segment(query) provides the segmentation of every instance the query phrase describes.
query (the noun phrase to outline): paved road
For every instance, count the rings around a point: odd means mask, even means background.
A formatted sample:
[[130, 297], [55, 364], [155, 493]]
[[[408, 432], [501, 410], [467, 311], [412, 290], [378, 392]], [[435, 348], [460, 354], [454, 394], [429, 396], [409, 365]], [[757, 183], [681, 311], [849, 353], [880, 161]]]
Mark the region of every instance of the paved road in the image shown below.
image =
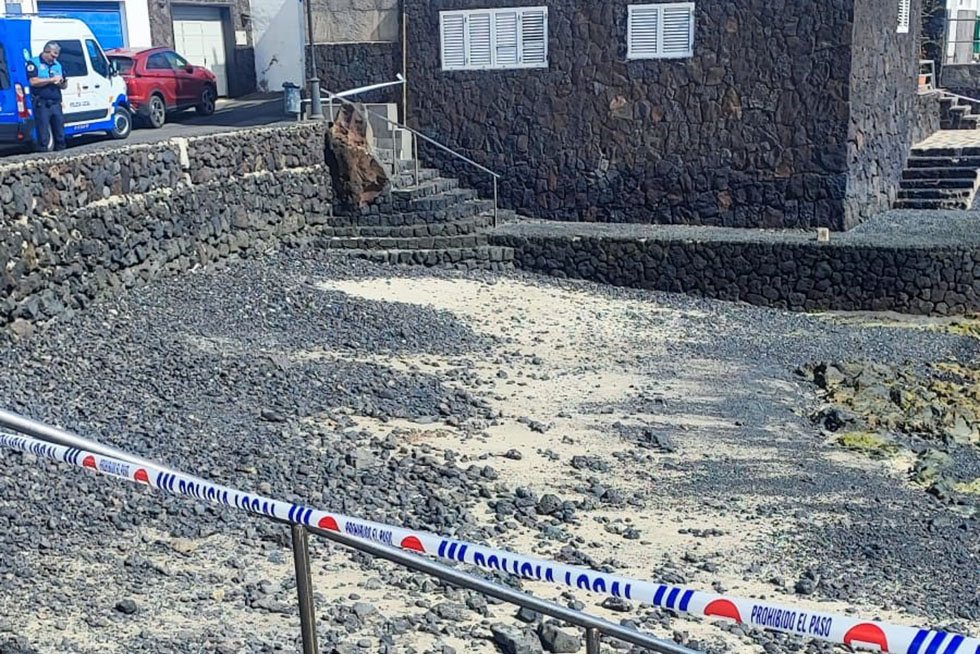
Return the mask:
[[3, 163], [40, 157], [54, 157], [77, 154], [126, 145], [156, 142], [179, 136], [197, 136], [279, 122], [285, 118], [282, 108], [282, 101], [279, 96], [261, 95], [235, 100], [220, 100], [215, 114], [209, 117], [200, 117], [192, 110], [167, 117], [168, 121], [161, 129], [135, 128], [126, 141], [116, 141], [102, 135], [84, 135], [69, 140], [69, 148], [64, 153], [38, 154], [24, 154], [22, 150], [0, 149]]

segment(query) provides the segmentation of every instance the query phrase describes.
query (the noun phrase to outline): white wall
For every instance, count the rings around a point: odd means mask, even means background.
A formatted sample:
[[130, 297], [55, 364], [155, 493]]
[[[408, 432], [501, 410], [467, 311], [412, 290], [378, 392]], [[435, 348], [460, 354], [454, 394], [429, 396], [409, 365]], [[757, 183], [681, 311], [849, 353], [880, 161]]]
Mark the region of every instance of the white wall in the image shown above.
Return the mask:
[[305, 56], [305, 5], [299, 0], [251, 0], [251, 25], [254, 50], [257, 86], [260, 91], [281, 91], [283, 82], [291, 82], [299, 86], [304, 86]]
[[131, 47], [138, 47], [154, 45], [151, 38], [148, 5], [151, 0], [124, 0], [123, 5], [127, 45]]

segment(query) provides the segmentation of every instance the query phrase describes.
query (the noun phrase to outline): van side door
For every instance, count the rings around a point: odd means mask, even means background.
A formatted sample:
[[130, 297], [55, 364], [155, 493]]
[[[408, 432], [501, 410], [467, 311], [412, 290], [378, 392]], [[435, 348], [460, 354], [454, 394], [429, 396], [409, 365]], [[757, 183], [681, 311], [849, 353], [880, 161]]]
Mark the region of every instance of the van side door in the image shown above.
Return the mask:
[[105, 79], [93, 71], [81, 39], [58, 39], [61, 50], [59, 59], [68, 85], [62, 92], [64, 118], [66, 125], [104, 120], [108, 117], [109, 108], [103, 97], [103, 93], [107, 85]]

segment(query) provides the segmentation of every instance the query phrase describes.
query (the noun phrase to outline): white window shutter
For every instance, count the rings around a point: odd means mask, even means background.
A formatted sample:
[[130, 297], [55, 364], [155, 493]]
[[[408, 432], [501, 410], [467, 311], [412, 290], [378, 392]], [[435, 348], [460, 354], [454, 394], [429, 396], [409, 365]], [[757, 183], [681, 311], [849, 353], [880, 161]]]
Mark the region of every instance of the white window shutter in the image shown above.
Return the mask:
[[547, 11], [545, 7], [537, 9], [526, 9], [521, 12], [521, 63], [526, 66], [547, 65]]
[[470, 14], [467, 18], [468, 24], [467, 28], [468, 36], [469, 67], [488, 67], [493, 63], [491, 37], [491, 17], [489, 13]]
[[440, 12], [441, 53], [444, 70], [467, 70], [547, 67], [548, 34], [547, 23], [547, 7], [513, 7], [509, 8], [465, 10]]
[[659, 52], [659, 33], [661, 21], [661, 8], [654, 5], [634, 6], [629, 8], [628, 25], [628, 58], [647, 58], [656, 57]]
[[460, 69], [466, 67], [465, 26], [465, 16], [458, 14], [443, 14], [441, 18], [442, 26], [441, 34], [442, 54], [442, 66], [444, 70]]
[[494, 15], [495, 27], [494, 31], [495, 39], [496, 66], [515, 66], [520, 62], [519, 55], [519, 31], [518, 26], [519, 16], [518, 12], [499, 12]]
[[898, 24], [897, 33], [908, 33], [910, 29], [911, 17], [911, 0], [898, 0], [899, 4], [898, 15]]
[[662, 20], [662, 57], [688, 57], [693, 55], [693, 6], [678, 5], [674, 6], [668, 5], [663, 7]]

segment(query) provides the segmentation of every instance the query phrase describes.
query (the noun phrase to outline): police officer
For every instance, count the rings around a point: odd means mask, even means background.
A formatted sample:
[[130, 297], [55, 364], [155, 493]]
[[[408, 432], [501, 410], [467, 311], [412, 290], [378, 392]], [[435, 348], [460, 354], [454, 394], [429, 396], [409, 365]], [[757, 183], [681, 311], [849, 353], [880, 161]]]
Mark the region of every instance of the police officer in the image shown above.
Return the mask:
[[62, 91], [67, 85], [62, 66], [58, 61], [60, 53], [60, 45], [53, 41], [45, 44], [42, 54], [27, 61], [27, 72], [32, 91], [33, 104], [41, 148], [47, 150], [50, 146], [49, 138], [54, 138], [54, 150], [64, 150], [66, 146], [62, 105]]

